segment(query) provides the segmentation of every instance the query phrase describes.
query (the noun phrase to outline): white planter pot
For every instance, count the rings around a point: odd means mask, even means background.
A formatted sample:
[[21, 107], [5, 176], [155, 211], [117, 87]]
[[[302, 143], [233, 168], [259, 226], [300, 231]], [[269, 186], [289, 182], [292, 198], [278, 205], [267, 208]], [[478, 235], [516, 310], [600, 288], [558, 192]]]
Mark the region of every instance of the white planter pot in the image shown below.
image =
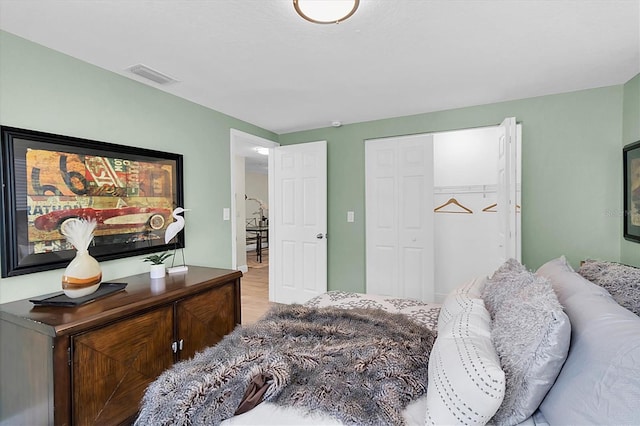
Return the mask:
[[164, 264], [160, 264], [158, 265], [152, 264], [150, 267], [150, 278], [154, 279], [164, 277], [166, 273], [165, 266]]
[[151, 293], [156, 294], [163, 292], [166, 288], [166, 283], [165, 276], [163, 276], [159, 278], [151, 278], [150, 283]]

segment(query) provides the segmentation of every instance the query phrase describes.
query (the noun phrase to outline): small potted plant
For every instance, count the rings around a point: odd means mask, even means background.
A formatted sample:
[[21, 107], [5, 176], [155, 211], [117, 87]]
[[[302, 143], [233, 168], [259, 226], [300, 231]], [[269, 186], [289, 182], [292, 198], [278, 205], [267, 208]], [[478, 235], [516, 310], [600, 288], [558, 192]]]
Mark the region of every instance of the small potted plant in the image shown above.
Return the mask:
[[142, 259], [145, 262], [151, 262], [150, 273], [150, 278], [159, 278], [164, 277], [166, 272], [164, 264], [164, 261], [168, 258], [174, 254], [166, 252], [161, 254], [156, 254], [150, 255]]

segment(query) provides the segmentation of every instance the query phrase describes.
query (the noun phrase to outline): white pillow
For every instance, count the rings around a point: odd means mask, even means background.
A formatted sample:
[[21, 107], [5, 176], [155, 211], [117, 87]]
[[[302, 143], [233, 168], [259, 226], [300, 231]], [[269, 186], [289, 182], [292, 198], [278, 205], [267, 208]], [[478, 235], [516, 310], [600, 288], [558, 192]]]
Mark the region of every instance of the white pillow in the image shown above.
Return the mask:
[[442, 328], [458, 313], [462, 311], [465, 307], [469, 305], [473, 299], [480, 299], [486, 283], [487, 277], [478, 277], [472, 279], [450, 292], [442, 303], [438, 319], [438, 332], [441, 332]]
[[430, 355], [428, 375], [426, 425], [477, 424], [485, 424], [493, 417], [503, 401], [505, 390], [505, 376], [500, 366], [500, 362], [491, 341], [490, 316], [481, 299], [470, 299], [470, 302], [447, 322], [439, 333]]
[[568, 356], [557, 378], [540, 406], [540, 410], [549, 424], [580, 425], [584, 424], [637, 425], [640, 418], [640, 376], [638, 368], [640, 360], [640, 317], [619, 305], [606, 290], [590, 282], [577, 273], [567, 264], [564, 258], [549, 261], [535, 272], [549, 279], [571, 322], [571, 344]]

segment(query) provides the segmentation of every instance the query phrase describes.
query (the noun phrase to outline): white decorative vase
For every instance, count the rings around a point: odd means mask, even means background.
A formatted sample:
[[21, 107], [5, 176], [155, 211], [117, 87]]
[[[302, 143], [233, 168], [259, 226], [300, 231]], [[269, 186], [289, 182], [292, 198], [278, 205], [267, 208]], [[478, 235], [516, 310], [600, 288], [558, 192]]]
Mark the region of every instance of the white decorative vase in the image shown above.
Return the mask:
[[100, 284], [102, 277], [101, 267], [97, 260], [90, 255], [88, 251], [89, 244], [93, 238], [93, 231], [96, 226], [95, 220], [76, 219], [72, 219], [65, 222], [61, 227], [61, 232], [67, 239], [77, 250], [76, 256], [67, 267], [62, 278], [62, 287], [65, 294], [71, 298], [78, 298], [91, 294], [97, 290]]
[[89, 253], [85, 248], [84, 250], [78, 250], [75, 257], [66, 268], [62, 280], [62, 287], [65, 294], [71, 298], [77, 298], [91, 294], [97, 290], [101, 282], [102, 276], [100, 264]]
[[165, 277], [166, 272], [164, 264], [152, 264], [150, 267], [150, 278], [155, 279], [163, 277]]

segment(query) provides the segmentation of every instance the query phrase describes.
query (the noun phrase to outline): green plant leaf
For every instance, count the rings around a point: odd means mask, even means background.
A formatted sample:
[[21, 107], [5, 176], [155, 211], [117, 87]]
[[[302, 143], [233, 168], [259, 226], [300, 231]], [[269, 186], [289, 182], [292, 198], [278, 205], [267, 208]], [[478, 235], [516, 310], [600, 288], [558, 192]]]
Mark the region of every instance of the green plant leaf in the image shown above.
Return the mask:
[[165, 260], [171, 256], [173, 256], [173, 253], [166, 252], [162, 254], [156, 254], [150, 255], [144, 258], [143, 259], [144, 262], [150, 262], [155, 265], [162, 264], [163, 264]]

